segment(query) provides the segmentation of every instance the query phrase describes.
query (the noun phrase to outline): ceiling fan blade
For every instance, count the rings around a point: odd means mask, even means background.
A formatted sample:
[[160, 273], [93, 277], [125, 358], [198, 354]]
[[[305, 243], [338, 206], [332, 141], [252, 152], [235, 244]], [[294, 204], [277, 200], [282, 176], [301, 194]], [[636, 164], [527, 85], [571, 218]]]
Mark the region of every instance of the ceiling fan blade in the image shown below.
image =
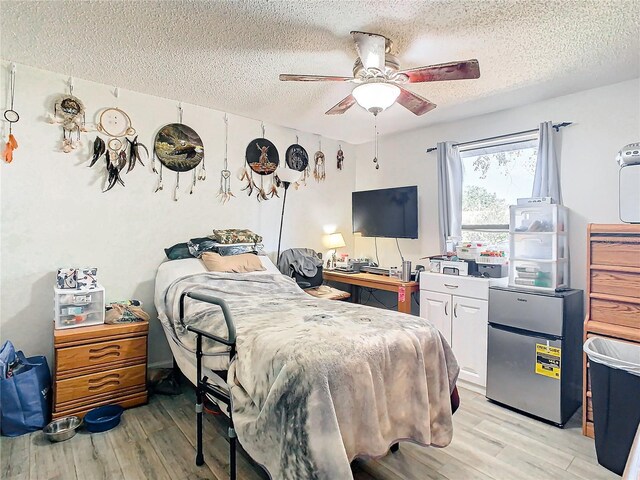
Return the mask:
[[356, 49], [363, 65], [365, 69], [374, 68], [380, 71], [384, 71], [385, 63], [385, 54], [386, 38], [380, 35], [364, 32], [356, 31], [352, 31], [351, 34], [355, 43]]
[[464, 61], [446, 63], [416, 68], [397, 72], [408, 76], [408, 83], [430, 82], [466, 79], [476, 79], [480, 77], [479, 62], [475, 59]]
[[436, 105], [428, 100], [414, 93], [399, 86], [401, 92], [397, 100], [398, 103], [413, 113], [418, 116], [422, 115], [436, 108]]
[[352, 107], [356, 102], [355, 98], [351, 94], [346, 97], [333, 107], [324, 114], [329, 115], [336, 115], [345, 113], [348, 109]]
[[311, 75], [285, 74], [279, 74], [279, 81], [305, 81], [309, 82], [316, 81], [325, 81], [344, 82], [354, 80], [354, 77], [329, 76]]

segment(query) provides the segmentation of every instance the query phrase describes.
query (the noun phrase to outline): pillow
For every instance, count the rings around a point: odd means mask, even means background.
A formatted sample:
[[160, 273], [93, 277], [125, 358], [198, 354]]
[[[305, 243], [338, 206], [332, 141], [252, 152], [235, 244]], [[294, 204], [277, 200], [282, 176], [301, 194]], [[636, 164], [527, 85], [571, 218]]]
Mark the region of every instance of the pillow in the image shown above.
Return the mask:
[[180, 243], [175, 245], [164, 250], [166, 255], [169, 260], [173, 260], [189, 258], [193, 258], [193, 256], [190, 252], [188, 245], [185, 243]]
[[216, 244], [213, 250], [223, 256], [229, 256], [247, 253], [258, 253], [263, 249], [263, 244], [252, 244]]
[[266, 270], [258, 256], [250, 253], [224, 257], [214, 252], [204, 252], [201, 257], [201, 259], [205, 265], [208, 271], [218, 272], [239, 273], [262, 271]]
[[262, 242], [262, 237], [247, 229], [228, 229], [224, 230], [213, 230], [213, 234], [210, 238], [222, 244], [247, 243], [255, 243]]

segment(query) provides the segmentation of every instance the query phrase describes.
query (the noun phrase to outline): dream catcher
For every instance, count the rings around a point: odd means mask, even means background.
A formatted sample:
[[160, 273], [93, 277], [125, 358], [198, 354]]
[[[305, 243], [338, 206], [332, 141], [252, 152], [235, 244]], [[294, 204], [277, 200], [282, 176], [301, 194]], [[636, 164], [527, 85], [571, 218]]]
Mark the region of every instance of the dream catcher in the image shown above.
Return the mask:
[[317, 182], [324, 181], [326, 177], [325, 166], [325, 156], [321, 148], [321, 138], [319, 141], [319, 150], [315, 153], [314, 158], [314, 169], [313, 173], [314, 177]]
[[9, 133], [8, 140], [5, 145], [3, 156], [6, 163], [11, 163], [13, 159], [13, 151], [18, 148], [18, 144], [12, 132], [12, 126], [19, 121], [19, 114], [14, 109], [15, 86], [16, 68], [15, 64], [11, 64], [10, 77], [10, 108], [4, 111], [4, 119], [9, 123]]
[[[291, 169], [300, 172], [304, 172], [300, 180], [305, 186], [309, 170], [309, 160], [307, 152], [302, 146], [298, 144], [298, 138], [296, 135], [296, 143], [288, 147], [285, 157], [286, 165]], [[295, 182], [295, 188], [299, 188], [299, 182]]]
[[[225, 127], [225, 144], [224, 163], [224, 167], [221, 171], [220, 184], [220, 189], [218, 195], [221, 203], [226, 203], [231, 197], [235, 197], [231, 190], [230, 181], [231, 173], [228, 168], [228, 118], [226, 113], [224, 117]], [[201, 171], [204, 173], [204, 161]], [[204, 180], [204, 178], [199, 177], [197, 178]]]
[[[157, 192], [163, 189], [162, 181], [163, 166], [176, 173], [176, 185], [174, 189], [174, 201], [178, 201], [179, 197], [180, 173], [184, 172], [193, 171], [190, 192], [192, 194], [198, 178], [202, 180], [206, 179], [206, 171], [203, 165], [198, 175], [195, 168], [204, 161], [204, 147], [201, 137], [189, 126], [182, 124], [182, 108], [179, 106], [180, 116], [180, 123], [167, 124], [159, 130], [155, 138], [154, 151], [160, 162], [159, 177], [159, 184], [155, 191]], [[153, 171], [158, 174], [154, 160]]]
[[63, 131], [63, 138], [61, 148], [64, 153], [68, 153], [81, 146], [80, 137], [81, 132], [86, 132], [85, 119], [85, 107], [82, 101], [73, 95], [73, 79], [69, 80], [69, 94], [65, 94], [58, 97], [54, 104], [54, 112], [47, 117], [50, 124], [61, 124]]
[[342, 170], [343, 167], [344, 155], [340, 144], [339, 147], [337, 154], [337, 168], [338, 170]]
[[[279, 197], [275, 183], [272, 176], [271, 183], [268, 193], [264, 189], [264, 180], [265, 176], [272, 175], [278, 166], [279, 162], [279, 156], [278, 151], [274, 144], [264, 137], [265, 129], [262, 123], [262, 138], [258, 138], [251, 141], [246, 148], [246, 163], [250, 170], [243, 169], [240, 176], [240, 181], [247, 181], [247, 186], [241, 190], [247, 190], [249, 197], [253, 192], [254, 188], [257, 189], [257, 201], [268, 200], [267, 194], [271, 197], [275, 196]], [[257, 185], [253, 178], [253, 173], [260, 175], [260, 186]]]
[[94, 142], [94, 152], [89, 166], [93, 167], [104, 154], [107, 173], [107, 179], [104, 192], [111, 190], [117, 184], [125, 186], [120, 174], [126, 168], [126, 173], [131, 172], [139, 161], [144, 167], [139, 150], [143, 148], [148, 158], [149, 154], [147, 147], [137, 141], [138, 137], [128, 114], [122, 109], [115, 107], [110, 107], [102, 110], [98, 118], [97, 131], [108, 137], [106, 143], [98, 135]]

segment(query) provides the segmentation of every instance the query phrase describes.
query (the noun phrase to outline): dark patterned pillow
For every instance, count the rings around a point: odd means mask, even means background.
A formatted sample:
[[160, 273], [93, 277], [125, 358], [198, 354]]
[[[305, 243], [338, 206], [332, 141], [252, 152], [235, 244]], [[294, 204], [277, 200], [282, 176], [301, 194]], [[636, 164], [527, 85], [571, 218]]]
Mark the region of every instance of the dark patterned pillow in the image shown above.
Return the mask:
[[224, 244], [249, 243], [255, 243], [262, 242], [262, 237], [247, 229], [226, 229], [224, 230], [213, 230], [213, 234], [209, 237], [219, 243]]

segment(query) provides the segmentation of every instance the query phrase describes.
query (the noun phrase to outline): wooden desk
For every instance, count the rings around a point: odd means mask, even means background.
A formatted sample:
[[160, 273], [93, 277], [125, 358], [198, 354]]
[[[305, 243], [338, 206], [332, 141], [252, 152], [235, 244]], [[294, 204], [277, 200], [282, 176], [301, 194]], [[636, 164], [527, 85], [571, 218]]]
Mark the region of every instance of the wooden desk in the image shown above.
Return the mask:
[[359, 303], [359, 287], [363, 287], [395, 292], [398, 294], [398, 311], [411, 314], [411, 304], [412, 294], [419, 291], [419, 284], [413, 281], [405, 282], [395, 278], [387, 277], [389, 276], [366, 273], [349, 274], [330, 270], [323, 270], [323, 280], [351, 285], [352, 289], [352, 302]]

